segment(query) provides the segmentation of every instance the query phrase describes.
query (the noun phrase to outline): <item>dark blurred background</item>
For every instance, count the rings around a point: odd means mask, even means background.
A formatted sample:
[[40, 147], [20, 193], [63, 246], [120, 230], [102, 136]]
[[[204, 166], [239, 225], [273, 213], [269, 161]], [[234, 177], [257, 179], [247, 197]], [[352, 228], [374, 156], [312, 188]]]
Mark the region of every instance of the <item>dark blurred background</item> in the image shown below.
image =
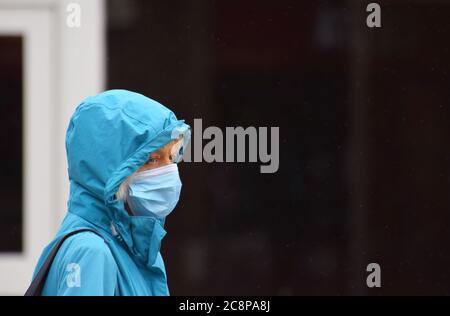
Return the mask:
[[22, 228], [23, 215], [21, 211], [23, 207], [22, 198], [22, 186], [23, 168], [22, 164], [23, 150], [22, 146], [23, 130], [23, 109], [22, 105], [23, 101], [23, 46], [24, 46], [22, 37], [18, 36], [0, 36], [0, 127], [2, 130], [0, 137], [1, 154], [0, 162], [2, 166], [0, 174], [0, 200], [2, 201], [0, 225], [0, 254], [3, 252], [16, 252], [22, 250], [23, 239]]
[[[189, 1], [107, 0], [107, 87], [135, 90], [163, 103], [192, 125], [195, 118], [203, 118], [203, 126], [280, 126], [280, 168], [275, 174], [259, 174], [259, 163], [182, 163], [180, 167], [183, 186], [181, 201], [166, 223], [167, 234], [162, 245], [172, 295], [349, 295], [450, 294], [450, 228], [450, 148], [450, 76], [450, 2], [441, 0], [411, 0], [377, 1], [381, 6], [381, 28], [368, 28], [366, 6], [372, 1], [203, 0]], [[21, 174], [21, 144], [2, 134], [3, 167], [2, 199], [7, 205], [0, 224], [0, 251], [13, 251], [21, 248], [20, 214], [7, 211], [21, 208]], [[20, 66], [21, 38], [3, 37], [0, 44], [13, 51], [0, 50], [1, 73], [2, 102], [21, 104]], [[13, 110], [2, 107], [1, 124], [20, 138], [21, 108]], [[373, 261], [381, 266], [381, 288], [371, 289], [366, 286], [366, 266]], [[20, 61], [8, 61], [5, 56], [15, 56]]]
[[[114, 0], [108, 2], [107, 52], [108, 88], [124, 88], [139, 91], [167, 105], [191, 125], [194, 118], [202, 118], [204, 126], [280, 126], [280, 168], [276, 174], [260, 174], [258, 164], [186, 163], [182, 165], [183, 192], [181, 202], [167, 222], [168, 234], [163, 245], [172, 295], [244, 295], [450, 294], [449, 197], [450, 84], [449, 71], [450, 3], [443, 1], [382, 1], [382, 28], [366, 27], [366, 6], [371, 1], [275, 1], [261, 0], [171, 1], [167, 2]], [[366, 266], [372, 262], [379, 263], [382, 273], [382, 289], [369, 289], [366, 285]]]

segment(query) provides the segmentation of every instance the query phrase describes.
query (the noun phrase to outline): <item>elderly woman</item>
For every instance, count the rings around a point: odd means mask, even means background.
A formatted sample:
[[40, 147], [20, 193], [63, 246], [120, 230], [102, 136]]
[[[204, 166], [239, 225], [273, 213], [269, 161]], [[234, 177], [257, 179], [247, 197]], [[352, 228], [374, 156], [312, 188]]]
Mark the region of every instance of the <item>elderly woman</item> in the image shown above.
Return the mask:
[[160, 251], [161, 240], [165, 235], [164, 225], [166, 217], [175, 207], [179, 198], [181, 187], [177, 164], [190, 138], [190, 128], [171, 111], [163, 105], [140, 94], [124, 90], [110, 90], [84, 100], [76, 109], [70, 120], [66, 135], [66, 146], [70, 187], [70, 196], [68, 200], [68, 211], [54, 239], [44, 250], [37, 264], [32, 283], [25, 295], [169, 295], [165, 267]]

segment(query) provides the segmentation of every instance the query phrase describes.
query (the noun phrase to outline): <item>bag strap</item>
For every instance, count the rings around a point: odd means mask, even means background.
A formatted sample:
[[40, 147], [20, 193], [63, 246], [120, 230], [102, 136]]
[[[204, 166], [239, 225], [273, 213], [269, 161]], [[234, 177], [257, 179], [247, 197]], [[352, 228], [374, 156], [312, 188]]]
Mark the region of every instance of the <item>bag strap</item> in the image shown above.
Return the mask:
[[40, 296], [45, 283], [53, 261], [58, 251], [66, 239], [76, 234], [83, 232], [90, 232], [94, 233], [104, 239], [98, 232], [92, 229], [88, 228], [82, 228], [68, 233], [60, 238], [47, 257], [36, 276], [31, 283], [24, 296]]

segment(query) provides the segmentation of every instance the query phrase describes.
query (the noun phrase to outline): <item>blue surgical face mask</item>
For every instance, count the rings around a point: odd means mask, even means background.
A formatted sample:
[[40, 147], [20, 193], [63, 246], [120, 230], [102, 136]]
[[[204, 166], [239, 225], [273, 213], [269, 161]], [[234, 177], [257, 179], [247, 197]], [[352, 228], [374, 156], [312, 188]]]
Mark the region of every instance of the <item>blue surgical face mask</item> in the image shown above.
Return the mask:
[[182, 184], [178, 172], [177, 164], [174, 163], [161, 167], [140, 172], [134, 175], [129, 184], [127, 201], [134, 215], [141, 216], [149, 216], [153, 215], [160, 219], [162, 219], [169, 215], [175, 207], [179, 199]]

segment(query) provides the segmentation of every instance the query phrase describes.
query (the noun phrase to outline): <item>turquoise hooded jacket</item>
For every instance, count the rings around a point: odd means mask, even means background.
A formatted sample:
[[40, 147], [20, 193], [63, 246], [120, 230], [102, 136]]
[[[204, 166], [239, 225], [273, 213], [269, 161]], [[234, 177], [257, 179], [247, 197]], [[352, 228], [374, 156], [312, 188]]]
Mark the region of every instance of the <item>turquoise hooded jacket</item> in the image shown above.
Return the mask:
[[49, 272], [42, 295], [169, 295], [165, 266], [160, 252], [161, 242], [166, 233], [164, 226], [165, 219], [147, 216], [130, 216], [125, 208], [124, 201], [117, 199], [115, 194], [123, 181], [147, 161], [150, 153], [182, 135], [184, 146], [190, 139], [190, 127], [182, 120], [178, 120], [173, 112], [159, 103], [140, 94], [124, 90], [110, 90], [85, 99], [77, 107], [70, 120], [66, 135], [66, 148], [70, 186], [70, 195], [68, 201], [68, 211], [54, 239], [44, 249], [33, 275], [33, 279], [52, 248], [60, 237], [72, 231], [82, 228], [91, 228], [97, 231], [102, 237], [90, 232], [83, 232], [70, 237], [65, 241], [57, 254]]

